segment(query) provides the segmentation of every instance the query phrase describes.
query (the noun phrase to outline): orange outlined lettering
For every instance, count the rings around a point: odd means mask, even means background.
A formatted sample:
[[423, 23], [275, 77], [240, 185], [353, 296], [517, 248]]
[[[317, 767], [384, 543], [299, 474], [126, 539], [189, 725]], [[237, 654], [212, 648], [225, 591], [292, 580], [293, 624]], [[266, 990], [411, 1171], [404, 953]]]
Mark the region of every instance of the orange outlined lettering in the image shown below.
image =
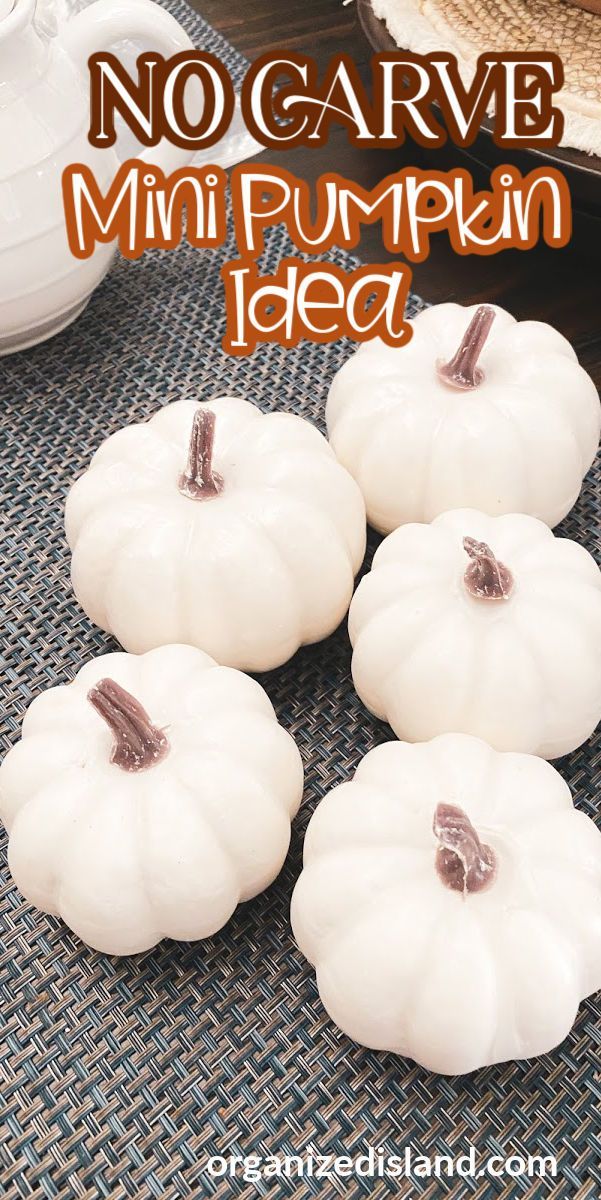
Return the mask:
[[411, 328], [404, 316], [411, 275], [410, 267], [400, 263], [361, 267], [348, 273], [332, 263], [307, 263], [295, 258], [281, 260], [275, 275], [261, 276], [256, 264], [244, 259], [226, 264], [221, 272], [225, 287], [227, 324], [223, 345], [225, 352], [236, 357], [251, 354], [259, 342], [277, 342], [286, 347], [295, 346], [303, 337], [322, 344], [347, 336], [358, 342], [380, 337], [389, 345], [400, 346], [410, 340]]

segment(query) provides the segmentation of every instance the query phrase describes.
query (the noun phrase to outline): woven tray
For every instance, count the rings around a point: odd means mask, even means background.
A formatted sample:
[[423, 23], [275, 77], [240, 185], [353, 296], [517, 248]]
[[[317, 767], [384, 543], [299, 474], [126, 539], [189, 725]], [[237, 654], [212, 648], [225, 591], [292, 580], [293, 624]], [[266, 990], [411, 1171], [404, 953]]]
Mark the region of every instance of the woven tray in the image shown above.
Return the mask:
[[[277, 882], [260, 898], [240, 908], [218, 937], [193, 945], [166, 943], [139, 958], [112, 960], [86, 949], [59, 921], [43, 916], [22, 900], [8, 877], [3, 843], [0, 903], [0, 992], [3, 1035], [0, 1044], [0, 1098], [4, 1114], [0, 1142], [5, 1198], [19, 1198], [226, 1197], [390, 1196], [463, 1197], [592, 1197], [599, 1195], [599, 1006], [593, 999], [583, 1005], [571, 1037], [553, 1054], [532, 1062], [507, 1064], [456, 1081], [432, 1076], [409, 1062], [352, 1045], [329, 1021], [319, 1002], [312, 973], [292, 941], [288, 915], [291, 890], [300, 870], [303, 834], [314, 807], [329, 788], [349, 777], [362, 755], [391, 734], [365, 712], [350, 686], [350, 646], [345, 629], [262, 679], [282, 722], [298, 739], [307, 769], [306, 793], [286, 865]], [[77, 325], [50, 343], [0, 363], [3, 606], [2, 743], [5, 749], [17, 738], [24, 709], [40, 690], [71, 678], [87, 657], [114, 649], [113, 642], [91, 625], [72, 598], [63, 523], [64, 493], [104, 437], [127, 421], [140, 420], [171, 399], [243, 393], [266, 409], [283, 408], [307, 416], [323, 428], [324, 403], [331, 376], [349, 353], [349, 345], [260, 348], [250, 359], [230, 360], [222, 353], [223, 301], [218, 269], [235, 252], [232, 242], [221, 251], [155, 253], [135, 264], [119, 262]], [[541, 1181], [348, 1179], [212, 1180], [204, 1169], [211, 1154], [294, 1154], [312, 1145], [319, 1154], [361, 1154], [369, 1144], [399, 1154], [406, 1145], [425, 1155], [465, 1153], [470, 1142], [482, 1153], [557, 1154], [560, 1176]], [[601, 760], [599, 739], [562, 764], [580, 807], [593, 814]], [[591, 475], [564, 531], [597, 550], [600, 476]], [[245, 64], [201, 19], [177, 2], [169, 5], [199, 45], [220, 54], [236, 78]], [[264, 268], [271, 271], [291, 247], [279, 229], [268, 234]]]

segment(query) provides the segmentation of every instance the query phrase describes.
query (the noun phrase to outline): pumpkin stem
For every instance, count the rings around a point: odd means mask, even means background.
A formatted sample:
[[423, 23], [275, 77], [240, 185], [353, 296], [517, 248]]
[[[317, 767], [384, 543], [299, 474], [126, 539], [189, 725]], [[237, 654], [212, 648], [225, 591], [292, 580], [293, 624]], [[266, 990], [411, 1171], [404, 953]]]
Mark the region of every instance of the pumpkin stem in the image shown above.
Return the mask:
[[492, 600], [507, 600], [511, 596], [514, 585], [514, 579], [511, 571], [502, 562], [498, 561], [488, 545], [466, 536], [463, 540], [463, 546], [471, 560], [464, 574], [464, 584], [470, 595], [477, 599]]
[[476, 831], [464, 811], [455, 805], [439, 804], [434, 812], [433, 831], [440, 844], [436, 853], [436, 870], [443, 884], [449, 888], [469, 894], [484, 890], [494, 881], [496, 874], [496, 857], [491, 847], [481, 842]]
[[188, 498], [196, 500], [212, 499], [219, 495], [223, 489], [224, 483], [223, 479], [218, 473], [213, 471], [212, 462], [216, 419], [213, 411], [201, 406], [195, 414], [192, 426], [187, 465], [179, 480], [178, 486], [181, 493]]
[[154, 726], [141, 704], [128, 692], [112, 679], [106, 677], [88, 692], [88, 699], [98, 713], [106, 722], [114, 738], [114, 745], [110, 761], [127, 772], [142, 771], [158, 764], [168, 753], [170, 748], [168, 740], [163, 731]]
[[439, 378], [449, 386], [462, 390], [473, 390], [484, 381], [484, 370], [477, 364], [496, 314], [492, 306], [484, 304], [478, 307], [464, 334], [458, 349], [452, 359], [446, 363], [438, 362], [437, 369]]

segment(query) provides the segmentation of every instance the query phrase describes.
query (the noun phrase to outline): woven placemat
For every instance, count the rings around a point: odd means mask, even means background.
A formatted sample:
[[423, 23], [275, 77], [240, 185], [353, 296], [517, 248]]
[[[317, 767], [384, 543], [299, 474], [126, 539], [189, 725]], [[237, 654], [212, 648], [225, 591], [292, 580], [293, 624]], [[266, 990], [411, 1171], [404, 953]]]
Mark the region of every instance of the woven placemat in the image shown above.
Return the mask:
[[[388, 728], [370, 718], [351, 689], [349, 641], [345, 629], [262, 679], [283, 723], [297, 738], [306, 764], [306, 791], [286, 865], [278, 881], [260, 898], [240, 908], [219, 936], [193, 946], [167, 943], [136, 959], [112, 960], [86, 949], [59, 921], [42, 915], [21, 899], [9, 878], [2, 844], [0, 910], [0, 1096], [3, 1112], [0, 1146], [5, 1198], [18, 1198], [229, 1197], [390, 1196], [506, 1198], [519, 1196], [590, 1197], [599, 1195], [599, 1008], [596, 999], [584, 1003], [571, 1037], [553, 1054], [533, 1062], [502, 1065], [459, 1080], [435, 1077], [402, 1059], [353, 1046], [329, 1021], [318, 999], [312, 972], [294, 945], [289, 926], [289, 897], [300, 870], [303, 835], [313, 809], [327, 790], [350, 776], [364, 753], [391, 735]], [[221, 251], [155, 253], [134, 264], [119, 262], [77, 324], [52, 342], [0, 363], [3, 607], [2, 744], [5, 749], [18, 737], [23, 710], [40, 690], [71, 678], [86, 658], [115, 648], [82, 614], [72, 596], [62, 516], [66, 490], [106, 434], [172, 400], [231, 392], [247, 396], [266, 409], [288, 409], [322, 424], [329, 381], [350, 351], [349, 345], [260, 348], [250, 359], [231, 360], [222, 353], [223, 299], [218, 267], [236, 252], [232, 242]], [[388, 1153], [463, 1154], [472, 1142], [481, 1154], [557, 1154], [560, 1175], [541, 1181], [484, 1178], [447, 1180], [331, 1179], [212, 1180], [204, 1171], [209, 1155], [295, 1154], [312, 1145], [318, 1154], [354, 1155], [381, 1145]], [[580, 806], [592, 815], [601, 770], [598, 738], [563, 764]], [[598, 550], [599, 476], [591, 475], [565, 531]], [[206, 24], [179, 3], [169, 4], [198, 44], [219, 54], [238, 79], [245, 64]], [[269, 233], [263, 267], [271, 271], [291, 248], [281, 229]]]

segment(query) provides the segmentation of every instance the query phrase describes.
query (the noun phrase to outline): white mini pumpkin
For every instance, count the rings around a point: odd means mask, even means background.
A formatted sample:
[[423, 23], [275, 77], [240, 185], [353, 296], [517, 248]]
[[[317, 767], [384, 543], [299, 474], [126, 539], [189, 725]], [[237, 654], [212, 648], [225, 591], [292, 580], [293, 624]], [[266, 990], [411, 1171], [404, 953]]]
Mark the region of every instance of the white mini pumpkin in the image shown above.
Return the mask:
[[414, 336], [406, 346], [394, 349], [377, 340], [362, 344], [334, 377], [326, 408], [329, 439], [338, 457], [359, 484], [365, 499], [369, 524], [386, 533], [409, 521], [429, 521], [448, 508], [473, 507], [493, 515], [524, 511], [554, 527], [576, 502], [584, 476], [596, 455], [601, 425], [601, 411], [597, 390], [566, 339], [548, 324], [534, 321], [517, 322], [508, 312], [491, 305], [465, 307], [447, 302], [422, 311], [411, 323]]
[[302, 761], [293, 738], [277, 723], [272, 706], [260, 685], [241, 672], [220, 666], [197, 648], [173, 645], [138, 656], [117, 653], [95, 658], [82, 668], [72, 683], [48, 690], [33, 701], [24, 718], [22, 738], [7, 755], [0, 769], [0, 815], [9, 833], [9, 867], [19, 889], [36, 907], [62, 918], [84, 942], [106, 953], [124, 955], [146, 950], [166, 937], [188, 941], [208, 937], [226, 924], [237, 905], [261, 892], [277, 875], [288, 851], [291, 819], [299, 807], [303, 783]]
[[371, 572], [360, 582], [349, 612], [349, 633], [353, 645], [352, 672], [357, 693], [373, 714], [388, 721], [399, 738], [410, 741], [426, 740], [442, 732], [463, 732], [482, 737], [499, 750], [517, 750], [553, 759], [574, 749], [588, 738], [601, 718], [601, 574], [589, 552], [572, 540], [555, 537], [546, 525], [534, 518], [517, 514], [493, 518], [470, 509], [441, 514], [431, 525], [412, 524], [401, 527], [382, 542], [375, 555]]
[[358, 487], [338, 462], [323, 436], [307, 421], [286, 413], [263, 414], [249, 402], [231, 397], [208, 402], [180, 401], [162, 408], [149, 422], [126, 427], [107, 439], [69, 493], [66, 509], [66, 533], [73, 554], [72, 575], [75, 594], [88, 616], [136, 654], [175, 641], [197, 645], [223, 664], [262, 672], [285, 662], [303, 644], [321, 641], [337, 627], [348, 611], [355, 576], [364, 556], [366, 532], [364, 505]]
[[543, 1054], [559, 1044], [569, 1032], [582, 999], [601, 988], [601, 835], [589, 818], [574, 809], [568, 787], [551, 765], [533, 756], [496, 752], [475, 737], [447, 734], [423, 744], [386, 743], [366, 755], [352, 780], [327, 794], [312, 817], [305, 840], [304, 867], [292, 899], [292, 924], [297, 943], [316, 969], [318, 989], [326, 1011], [350, 1038], [374, 1049], [394, 1051], [442, 1074], [462, 1074], [489, 1064]]

